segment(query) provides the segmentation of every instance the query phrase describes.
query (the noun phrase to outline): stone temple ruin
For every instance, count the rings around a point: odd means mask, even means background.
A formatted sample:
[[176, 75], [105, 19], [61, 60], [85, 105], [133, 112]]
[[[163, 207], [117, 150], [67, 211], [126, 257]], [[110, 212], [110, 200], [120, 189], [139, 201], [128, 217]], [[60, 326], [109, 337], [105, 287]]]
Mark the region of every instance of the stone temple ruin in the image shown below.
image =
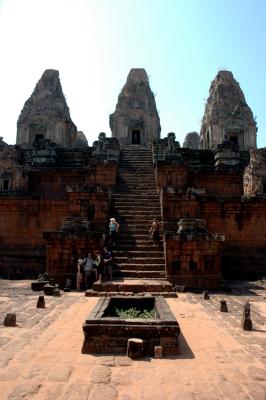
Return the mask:
[[[266, 149], [256, 150], [256, 122], [239, 86], [230, 71], [220, 71], [212, 83], [203, 118], [200, 136], [195, 132], [188, 134], [182, 148], [171, 131], [166, 138], [160, 138], [160, 121], [146, 71], [142, 69], [132, 69], [119, 96], [115, 111], [110, 117], [111, 139], [103, 131], [90, 148], [83, 133], [78, 131], [70, 116], [60, 83], [58, 70], [46, 70], [25, 104], [18, 120], [16, 145], [8, 145], [0, 138], [0, 267], [2, 277], [33, 277], [45, 271], [62, 286], [68, 277], [75, 281], [78, 260], [90, 250], [101, 249], [110, 216], [115, 217], [120, 222], [120, 234], [113, 252], [113, 282], [94, 283], [94, 291], [170, 292], [175, 284], [195, 288], [210, 288], [220, 286], [223, 278], [257, 278], [265, 274], [266, 243], [266, 229], [262, 222], [266, 216]], [[153, 247], [149, 234], [149, 228], [154, 217], [160, 219], [163, 247]]]

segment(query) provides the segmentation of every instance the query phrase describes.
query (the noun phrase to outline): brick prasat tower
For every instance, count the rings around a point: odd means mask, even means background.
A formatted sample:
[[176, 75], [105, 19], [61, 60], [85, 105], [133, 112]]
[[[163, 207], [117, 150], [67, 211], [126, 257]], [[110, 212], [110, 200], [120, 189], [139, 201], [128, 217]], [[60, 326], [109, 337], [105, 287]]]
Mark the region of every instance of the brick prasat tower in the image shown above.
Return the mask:
[[147, 73], [146, 73], [145, 69], [135, 68], [130, 70], [127, 80], [118, 98], [115, 112], [110, 115], [110, 126], [112, 133], [112, 137], [117, 138], [121, 147], [133, 144], [137, 144], [151, 147], [152, 142], [157, 142], [160, 138], [160, 133], [161, 129], [159, 116], [157, 110], [154, 95], [150, 87]]

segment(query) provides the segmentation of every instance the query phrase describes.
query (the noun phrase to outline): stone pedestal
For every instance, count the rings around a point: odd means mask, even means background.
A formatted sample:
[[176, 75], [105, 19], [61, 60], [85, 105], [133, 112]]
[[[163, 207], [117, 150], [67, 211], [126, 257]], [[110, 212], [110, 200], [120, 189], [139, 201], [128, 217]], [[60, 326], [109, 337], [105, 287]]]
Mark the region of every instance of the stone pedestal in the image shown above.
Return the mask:
[[247, 331], [251, 331], [253, 327], [252, 326], [252, 321], [250, 315], [250, 304], [251, 303], [247, 302], [244, 304], [243, 313], [241, 324], [242, 328]]
[[154, 355], [155, 359], [162, 359], [163, 357], [163, 347], [161, 346], [155, 346], [154, 349]]
[[136, 338], [130, 338], [132, 339], [128, 339], [127, 348], [127, 356], [133, 359], [138, 359], [142, 357], [144, 352], [144, 342], [142, 339]]
[[14, 313], [8, 313], [5, 318], [4, 322], [4, 326], [11, 327], [15, 327], [16, 325], [16, 314]]
[[228, 312], [228, 309], [227, 304], [225, 300], [221, 300], [220, 303], [220, 311], [223, 312]]
[[39, 296], [38, 300], [37, 301], [36, 308], [45, 308], [45, 300], [44, 296]]
[[210, 300], [210, 296], [208, 291], [204, 291], [203, 294], [203, 299], [206, 300]]

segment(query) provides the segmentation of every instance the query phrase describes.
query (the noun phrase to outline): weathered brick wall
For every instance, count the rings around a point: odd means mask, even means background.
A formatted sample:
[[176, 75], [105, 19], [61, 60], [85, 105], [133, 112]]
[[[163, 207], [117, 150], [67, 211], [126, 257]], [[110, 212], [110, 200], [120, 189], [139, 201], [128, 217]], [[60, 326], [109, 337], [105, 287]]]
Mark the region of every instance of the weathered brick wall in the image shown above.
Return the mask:
[[0, 194], [0, 276], [6, 277], [11, 274], [21, 276], [16, 271], [20, 272], [22, 276], [36, 276], [45, 269], [46, 251], [43, 236], [44, 232], [59, 230], [63, 219], [70, 217], [80, 216], [89, 219], [90, 229], [98, 231], [105, 231], [109, 214], [109, 208], [111, 196], [110, 189], [115, 185], [117, 168], [117, 163], [106, 163], [100, 162], [94, 164], [87, 169], [46, 169], [32, 170], [29, 176], [29, 194]]
[[169, 164], [171, 165], [165, 164], [167, 165], [161, 165], [156, 167], [155, 169], [156, 181], [156, 185], [158, 189], [163, 188], [165, 188], [169, 186], [174, 186], [172, 187], [183, 189], [181, 188], [186, 188], [188, 185], [188, 169], [186, 165], [174, 164]]
[[210, 195], [227, 196], [238, 196], [243, 194], [243, 180], [242, 175], [238, 172], [230, 171], [224, 172], [226, 171], [194, 171], [189, 173], [189, 187], [198, 188], [204, 188], [206, 193]]
[[166, 260], [167, 276], [170, 281], [178, 285], [184, 285], [191, 288], [212, 288], [219, 287], [221, 283], [221, 253], [223, 242], [216, 240], [209, 235], [206, 235], [206, 238], [197, 238], [189, 240], [183, 240], [178, 238], [178, 235], [166, 235], [165, 241], [166, 251]]
[[67, 188], [76, 186], [80, 187], [84, 186], [89, 187], [95, 187], [97, 186], [105, 188], [111, 188], [115, 185], [117, 172], [117, 163], [97, 163], [89, 165], [87, 168], [77, 169], [66, 169], [68, 170], [60, 169], [34, 170], [29, 173], [29, 191], [32, 193], [37, 193], [42, 196], [48, 197], [63, 198], [67, 198]]
[[0, 266], [1, 276], [6, 277], [11, 274], [15, 277], [24, 276], [34, 276], [44, 270], [45, 262], [45, 244], [43, 238], [43, 231], [59, 228], [61, 219], [68, 213], [68, 206], [67, 201], [61, 200], [42, 200], [14, 198], [0, 198], [0, 237], [1, 241], [0, 246]]
[[217, 232], [225, 234], [225, 240], [222, 259], [222, 269], [226, 277], [251, 278], [256, 278], [266, 274], [266, 227], [263, 221], [266, 221], [266, 203], [264, 199], [260, 198], [226, 197], [221, 197], [201, 195], [189, 195], [182, 193], [170, 193], [165, 189], [161, 194], [164, 226], [166, 230], [177, 231], [177, 222], [181, 219], [187, 217], [198, 218], [202, 218], [206, 220], [209, 232]]
[[93, 253], [97, 250], [101, 250], [103, 245], [102, 236], [100, 233], [94, 233], [90, 234], [79, 232], [51, 232], [43, 234], [47, 243], [46, 264], [46, 270], [51, 278], [55, 278], [53, 279], [63, 287], [66, 281], [66, 278], [70, 278], [74, 286], [76, 283], [76, 276], [78, 268], [78, 259], [86, 257], [89, 251]]
[[164, 165], [157, 165], [155, 170], [156, 176], [156, 184], [158, 189], [169, 187], [173, 187], [177, 189], [195, 188], [196, 189], [205, 189], [206, 194], [223, 196], [224, 195], [229, 195], [231, 196], [243, 194], [243, 178], [241, 173], [233, 171], [199, 170], [189, 170], [188, 166], [184, 164], [166, 164]]

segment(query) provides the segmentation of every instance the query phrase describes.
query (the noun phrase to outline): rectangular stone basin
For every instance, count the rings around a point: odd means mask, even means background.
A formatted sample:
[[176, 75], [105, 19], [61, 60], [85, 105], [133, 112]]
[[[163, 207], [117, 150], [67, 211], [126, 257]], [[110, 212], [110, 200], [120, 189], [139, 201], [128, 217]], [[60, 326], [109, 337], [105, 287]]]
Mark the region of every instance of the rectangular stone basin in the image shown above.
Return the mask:
[[[163, 345], [163, 352], [165, 356], [177, 354], [178, 350], [178, 337], [180, 330], [178, 323], [170, 309], [164, 298], [160, 296], [156, 297], [149, 296], [113, 296], [99, 299], [95, 307], [83, 324], [84, 340], [82, 349], [82, 353], [101, 353], [122, 354], [126, 354], [127, 342], [129, 338], [139, 338], [144, 340], [144, 355], [149, 356], [154, 356], [154, 346]], [[155, 309], [155, 318], [145, 319], [140, 318], [128, 319], [115, 316], [115, 308], [126, 309], [133, 307], [141, 311]]]

